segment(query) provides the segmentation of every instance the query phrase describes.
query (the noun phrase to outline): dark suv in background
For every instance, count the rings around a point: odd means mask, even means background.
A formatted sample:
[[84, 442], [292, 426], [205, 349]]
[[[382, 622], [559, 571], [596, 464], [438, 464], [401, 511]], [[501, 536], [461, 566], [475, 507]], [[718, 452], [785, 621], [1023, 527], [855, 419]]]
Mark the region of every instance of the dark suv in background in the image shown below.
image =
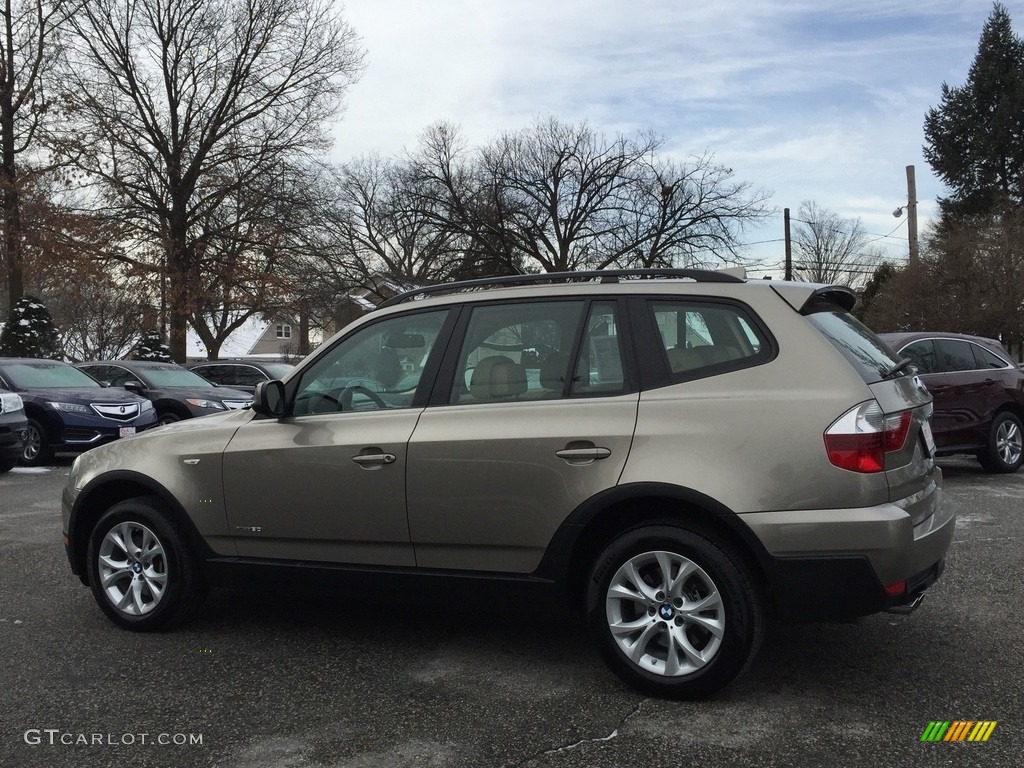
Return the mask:
[[104, 443], [133, 435], [156, 424], [156, 416], [150, 401], [125, 391], [106, 388], [86, 374], [63, 362], [28, 358], [0, 358], [0, 386], [19, 394], [24, 403], [27, 420], [27, 430], [21, 457], [22, 464], [35, 465], [47, 463], [55, 452], [79, 453]]
[[881, 338], [891, 345], [898, 355], [912, 361], [921, 379], [934, 397], [933, 431], [939, 452], [943, 454], [966, 453], [975, 455], [985, 470], [998, 473], [1015, 472], [1021, 465], [1024, 454], [1024, 373], [998, 341], [978, 336], [933, 332], [881, 333]]
[[248, 407], [252, 402], [251, 394], [238, 390], [217, 386], [187, 369], [173, 363], [146, 361], [95, 361], [77, 364], [78, 368], [108, 386], [123, 388], [150, 400], [154, 406], [159, 424], [168, 424], [188, 418]]

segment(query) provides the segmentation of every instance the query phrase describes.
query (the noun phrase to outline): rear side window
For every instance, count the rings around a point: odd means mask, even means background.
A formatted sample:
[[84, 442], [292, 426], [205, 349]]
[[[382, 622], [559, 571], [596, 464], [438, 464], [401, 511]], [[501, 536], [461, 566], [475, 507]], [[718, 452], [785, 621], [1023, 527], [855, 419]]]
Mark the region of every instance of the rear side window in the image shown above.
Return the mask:
[[972, 345], [978, 364], [979, 369], [1000, 369], [1010, 367], [1010, 363], [987, 349], [979, 345]]
[[652, 301], [650, 307], [666, 363], [673, 377], [689, 378], [710, 375], [744, 367], [757, 362], [770, 353], [768, 339], [740, 306], [692, 300]]
[[[809, 313], [805, 313], [809, 322], [828, 340], [853, 367], [866, 383], [870, 384], [883, 380], [893, 369], [897, 362], [889, 348], [876, 334], [861, 323], [849, 313], [830, 303], [822, 303], [811, 308]], [[908, 375], [909, 371], [905, 368], [900, 375]]]
[[946, 339], [941, 339], [936, 342], [943, 354], [944, 362], [944, 369], [949, 372], [971, 371], [980, 369], [972, 350], [973, 345], [966, 341]]

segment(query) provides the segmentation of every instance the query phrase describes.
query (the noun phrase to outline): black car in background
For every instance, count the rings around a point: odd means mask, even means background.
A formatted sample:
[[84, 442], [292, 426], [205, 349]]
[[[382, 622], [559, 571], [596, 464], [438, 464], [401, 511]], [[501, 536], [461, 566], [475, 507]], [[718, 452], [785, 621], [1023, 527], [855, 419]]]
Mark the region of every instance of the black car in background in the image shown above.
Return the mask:
[[20, 457], [22, 464], [37, 465], [47, 463], [55, 452], [82, 452], [101, 444], [134, 434], [156, 424], [156, 415], [149, 401], [128, 392], [106, 388], [75, 367], [59, 361], [23, 358], [0, 358], [0, 386], [18, 394], [23, 401], [27, 420], [26, 435]]
[[19, 395], [0, 388], [0, 473], [6, 472], [13, 468], [20, 458], [27, 429], [27, 422], [23, 402]]
[[205, 361], [189, 365], [189, 369], [206, 379], [221, 386], [227, 386], [252, 393], [256, 385], [264, 381], [283, 379], [295, 366], [289, 363], [240, 360], [219, 360], [217, 361]]
[[934, 397], [933, 434], [939, 454], [967, 453], [976, 455], [985, 470], [1000, 473], [1014, 472], [1021, 466], [1024, 450], [1024, 373], [998, 341], [978, 336], [935, 332], [904, 332], [879, 334], [900, 357], [910, 359], [917, 368], [920, 378]]
[[155, 408], [159, 424], [166, 424], [193, 417], [207, 415], [250, 406], [253, 398], [251, 394], [238, 390], [218, 386], [177, 364], [145, 361], [94, 361], [77, 364], [77, 367], [97, 380], [111, 387], [121, 387], [148, 399]]

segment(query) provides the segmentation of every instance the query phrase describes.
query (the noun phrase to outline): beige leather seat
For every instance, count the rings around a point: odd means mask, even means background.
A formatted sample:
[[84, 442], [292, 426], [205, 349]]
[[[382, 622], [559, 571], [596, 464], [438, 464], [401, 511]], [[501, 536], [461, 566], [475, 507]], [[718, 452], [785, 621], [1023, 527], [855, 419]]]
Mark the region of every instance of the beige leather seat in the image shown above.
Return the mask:
[[527, 391], [527, 380], [525, 367], [504, 356], [494, 355], [482, 359], [473, 370], [469, 388], [470, 395], [477, 401], [492, 401], [512, 398]]

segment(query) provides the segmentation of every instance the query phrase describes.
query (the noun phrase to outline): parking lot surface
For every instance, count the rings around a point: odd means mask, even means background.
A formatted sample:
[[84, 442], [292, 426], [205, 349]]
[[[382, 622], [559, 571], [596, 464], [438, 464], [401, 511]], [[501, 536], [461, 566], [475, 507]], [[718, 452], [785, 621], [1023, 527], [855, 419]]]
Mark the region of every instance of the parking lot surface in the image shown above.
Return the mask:
[[[436, 605], [376, 601], [372, 595], [326, 597], [214, 591], [196, 622], [178, 631], [146, 635], [119, 630], [100, 613], [87, 589], [70, 573], [60, 542], [59, 496], [69, 464], [0, 475], [0, 766], [193, 766], [326, 768], [392, 766], [809, 766], [1024, 766], [1024, 475], [986, 476], [973, 460], [943, 460], [948, 504], [956, 505], [959, 519], [945, 574], [912, 616], [879, 615], [844, 624], [773, 624], [751, 671], [711, 701], [690, 703], [645, 699], [618, 681], [601, 662], [574, 616], [546, 606], [509, 606], [490, 596]], [[921, 736], [932, 721], [996, 721], [986, 742], [921, 742]]]

